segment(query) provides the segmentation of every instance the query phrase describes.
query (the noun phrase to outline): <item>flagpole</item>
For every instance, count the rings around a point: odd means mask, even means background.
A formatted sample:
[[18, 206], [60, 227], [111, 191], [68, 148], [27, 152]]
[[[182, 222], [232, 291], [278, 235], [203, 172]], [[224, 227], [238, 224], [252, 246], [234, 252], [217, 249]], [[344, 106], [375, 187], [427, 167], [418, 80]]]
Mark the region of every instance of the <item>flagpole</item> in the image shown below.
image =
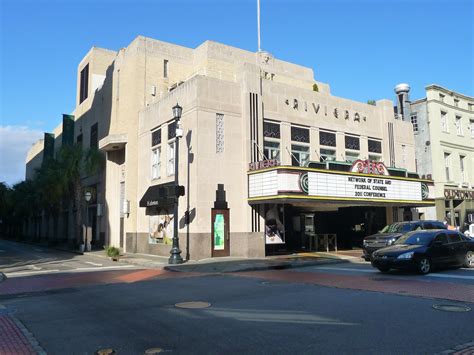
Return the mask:
[[257, 12], [258, 30], [258, 52], [262, 51], [261, 50], [261, 46], [260, 29], [260, 0], [257, 0]]

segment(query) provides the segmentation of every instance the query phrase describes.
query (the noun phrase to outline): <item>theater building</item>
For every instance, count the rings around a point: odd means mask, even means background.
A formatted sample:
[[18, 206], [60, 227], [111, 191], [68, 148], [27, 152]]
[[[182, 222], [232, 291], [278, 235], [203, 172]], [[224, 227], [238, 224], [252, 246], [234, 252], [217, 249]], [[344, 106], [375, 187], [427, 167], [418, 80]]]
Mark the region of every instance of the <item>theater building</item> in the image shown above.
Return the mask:
[[[193, 49], [138, 36], [128, 47], [115, 52], [93, 48], [80, 64], [78, 71], [78, 90], [84, 90], [86, 77], [94, 89], [85, 88], [88, 96], [83, 102], [79, 93], [75, 117], [75, 139], [92, 124], [98, 123], [98, 146], [106, 156], [106, 165], [97, 185], [101, 186], [97, 204], [103, 205], [100, 225], [107, 244], [119, 245], [125, 252], [169, 255], [174, 219], [178, 220], [178, 231], [182, 256], [193, 260], [223, 256], [256, 257], [282, 253], [349, 248], [359, 245], [364, 236], [373, 233], [389, 222], [420, 218], [416, 207], [434, 206], [434, 191], [431, 179], [422, 179], [416, 174], [414, 134], [411, 122], [395, 117], [391, 100], [380, 100], [372, 105], [332, 96], [329, 85], [316, 80], [312, 69], [276, 59], [267, 52], [251, 52], [209, 41]], [[178, 103], [184, 109], [179, 123], [183, 133], [176, 152], [176, 124], [171, 109]], [[179, 185], [184, 186], [185, 194], [179, 198], [179, 210], [175, 216], [175, 160], [178, 156]]]

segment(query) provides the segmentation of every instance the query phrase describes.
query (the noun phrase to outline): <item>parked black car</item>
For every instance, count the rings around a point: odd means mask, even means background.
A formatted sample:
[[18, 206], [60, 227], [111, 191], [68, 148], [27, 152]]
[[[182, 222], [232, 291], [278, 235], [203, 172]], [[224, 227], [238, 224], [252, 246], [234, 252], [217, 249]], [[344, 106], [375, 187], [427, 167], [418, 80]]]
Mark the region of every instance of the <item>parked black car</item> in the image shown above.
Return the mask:
[[372, 253], [377, 250], [391, 245], [400, 237], [404, 234], [411, 231], [420, 230], [447, 229], [442, 222], [434, 220], [419, 220], [421, 221], [399, 222], [393, 223], [384, 227], [383, 229], [376, 234], [368, 236], [363, 239], [363, 256], [366, 261], [370, 261]]
[[382, 272], [388, 272], [391, 268], [398, 269], [413, 269], [423, 274], [427, 274], [435, 267], [443, 266], [466, 267], [470, 268], [474, 267], [474, 240], [471, 239], [456, 231], [446, 230], [431, 230], [429, 231], [416, 231], [407, 233], [402, 236], [391, 246], [375, 251], [372, 255], [372, 266], [376, 267]]

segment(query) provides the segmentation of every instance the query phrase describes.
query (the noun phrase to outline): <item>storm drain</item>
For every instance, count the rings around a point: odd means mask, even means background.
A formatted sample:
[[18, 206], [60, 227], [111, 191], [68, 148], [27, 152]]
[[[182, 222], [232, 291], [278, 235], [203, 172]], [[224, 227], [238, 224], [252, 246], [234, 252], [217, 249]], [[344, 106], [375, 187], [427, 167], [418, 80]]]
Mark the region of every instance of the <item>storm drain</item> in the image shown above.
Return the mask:
[[191, 302], [186, 302], [176, 303], [175, 306], [176, 308], [193, 309], [202, 309], [207, 308], [211, 306], [211, 304], [207, 302], [195, 301]]
[[463, 305], [443, 304], [436, 304], [432, 306], [434, 309], [449, 312], [467, 312], [471, 311], [471, 308]]

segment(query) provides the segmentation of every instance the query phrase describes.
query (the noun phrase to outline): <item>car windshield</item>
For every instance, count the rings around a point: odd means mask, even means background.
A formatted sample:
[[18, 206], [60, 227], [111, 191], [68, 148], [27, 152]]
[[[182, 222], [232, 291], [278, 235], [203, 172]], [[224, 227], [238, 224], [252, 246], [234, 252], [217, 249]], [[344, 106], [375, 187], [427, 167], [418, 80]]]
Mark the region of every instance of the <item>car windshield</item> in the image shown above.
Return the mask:
[[394, 244], [398, 244], [417, 245], [429, 245], [433, 238], [433, 234], [429, 233], [422, 233], [416, 232], [414, 233], [408, 233], [400, 237]]
[[384, 227], [380, 232], [381, 233], [397, 233], [397, 232], [401, 233], [405, 233], [411, 231], [413, 228], [412, 224], [408, 223], [394, 223]]

